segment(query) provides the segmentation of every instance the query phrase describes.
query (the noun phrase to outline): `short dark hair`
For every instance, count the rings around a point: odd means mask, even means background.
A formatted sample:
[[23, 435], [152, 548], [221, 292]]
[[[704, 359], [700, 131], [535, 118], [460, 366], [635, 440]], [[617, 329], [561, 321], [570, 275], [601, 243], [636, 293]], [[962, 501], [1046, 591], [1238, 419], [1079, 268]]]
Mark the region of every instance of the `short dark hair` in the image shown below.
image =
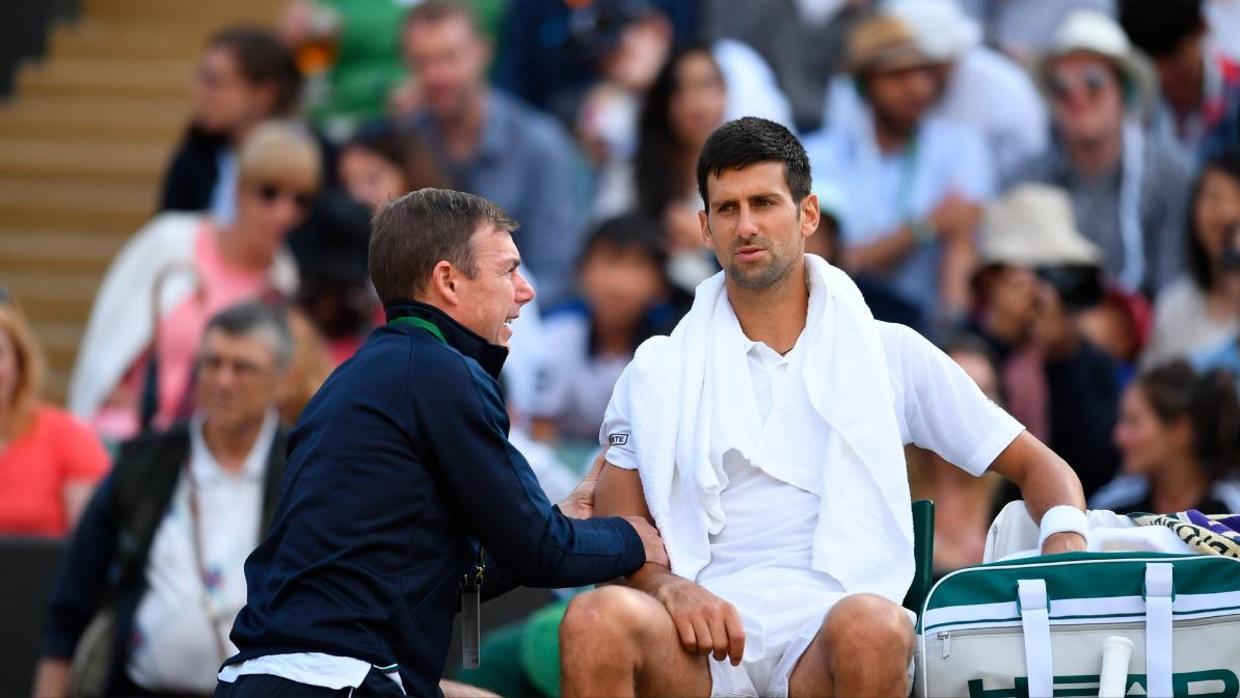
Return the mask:
[[700, 194], [704, 204], [709, 204], [707, 193], [707, 179], [709, 175], [719, 176], [726, 169], [738, 169], [760, 162], [781, 162], [784, 166], [785, 179], [794, 201], [799, 204], [811, 191], [812, 179], [808, 156], [802, 144], [787, 128], [773, 121], [757, 117], [744, 117], [723, 124], [710, 135], [703, 147], [698, 159], [696, 175]]
[[639, 213], [629, 213], [608, 219], [597, 225], [591, 233], [579, 257], [579, 264], [584, 264], [587, 259], [599, 249], [607, 247], [625, 252], [632, 251], [646, 258], [662, 272], [667, 260], [667, 254], [662, 243], [662, 228], [659, 222]]
[[471, 278], [477, 273], [472, 236], [483, 224], [511, 233], [519, 224], [497, 205], [479, 196], [447, 189], [425, 188], [397, 198], [383, 207], [372, 221], [368, 265], [371, 279], [381, 300], [385, 305], [425, 291], [432, 271], [440, 261], [447, 261]]
[[289, 324], [286, 310], [281, 306], [254, 301], [231, 306], [214, 315], [209, 321], [204, 331], [203, 338], [212, 330], [218, 330], [232, 337], [246, 336], [260, 332], [270, 333], [277, 367], [286, 368], [291, 365], [295, 349], [295, 342]]
[[277, 90], [272, 116], [285, 116], [291, 114], [298, 106], [301, 88], [301, 76], [292, 53], [273, 32], [263, 27], [247, 25], [234, 25], [223, 29], [212, 35], [207, 44], [209, 49], [222, 48], [232, 53], [244, 78], [252, 85], [273, 85]]
[[476, 12], [470, 5], [454, 0], [426, 0], [414, 5], [405, 16], [405, 28], [415, 23], [434, 23], [450, 19], [460, 18], [466, 20], [474, 34], [480, 34], [480, 24]]
[[1185, 39], [1203, 31], [1206, 27], [1201, 0], [1123, 0], [1119, 3], [1118, 14], [1120, 23], [1128, 37], [1138, 48], [1154, 57], [1169, 55], [1175, 51]]

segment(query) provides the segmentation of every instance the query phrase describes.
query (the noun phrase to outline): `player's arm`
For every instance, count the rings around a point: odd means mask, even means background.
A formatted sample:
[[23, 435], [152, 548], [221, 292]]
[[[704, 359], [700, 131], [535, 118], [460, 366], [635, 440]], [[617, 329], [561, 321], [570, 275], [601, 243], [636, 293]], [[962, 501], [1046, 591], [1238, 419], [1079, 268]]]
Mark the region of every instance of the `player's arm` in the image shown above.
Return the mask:
[[[1057, 506], [1068, 505], [1084, 510], [1085, 500], [1079, 479], [1066, 462], [1027, 431], [1020, 434], [992, 463], [990, 470], [1000, 473], [1018, 486], [1031, 517], [1040, 522], [1047, 511]], [[1062, 532], [1049, 535], [1041, 548], [1044, 554], [1086, 550], [1086, 540], [1077, 532]]]
[[[730, 656], [732, 664], [738, 665], [743, 655], [745, 637], [740, 617], [734, 606], [692, 581], [673, 574], [668, 567], [648, 562], [621, 582], [631, 587], [650, 594], [663, 603], [673, 620], [685, 649], [694, 654], [712, 654], [718, 661]], [[608, 463], [602, 468], [595, 496], [594, 513], [599, 516], [640, 516], [655, 525], [647, 506], [638, 471], [624, 469]]]

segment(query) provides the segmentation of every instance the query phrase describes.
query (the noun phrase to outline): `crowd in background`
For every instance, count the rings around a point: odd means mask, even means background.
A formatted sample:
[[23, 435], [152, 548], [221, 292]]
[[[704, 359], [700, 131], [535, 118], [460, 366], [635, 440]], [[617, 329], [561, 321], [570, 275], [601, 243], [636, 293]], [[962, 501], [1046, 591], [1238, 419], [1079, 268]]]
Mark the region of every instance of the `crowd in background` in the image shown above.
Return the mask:
[[[878, 319], [908, 324], [940, 344], [984, 389], [1076, 469], [1092, 505], [1122, 511], [1240, 511], [1240, 3], [1229, 0], [746, 0], [473, 0], [289, 0], [276, 27], [222, 27], [204, 47], [193, 80], [193, 114], [168, 165], [157, 209], [117, 256], [98, 291], [63, 411], [37, 399], [40, 354], [12, 297], [0, 304], [0, 533], [64, 536], [81, 516], [96, 483], [143, 438], [204, 421], [203, 391], [230, 391], [206, 359], [205, 331], [223, 311], [254, 300], [278, 307], [292, 347], [260, 401], [289, 425], [320, 383], [384, 317], [367, 275], [368, 221], [385, 202], [420, 187], [453, 187], [492, 199], [521, 223], [515, 237], [538, 297], [521, 312], [503, 377], [517, 442], [554, 502], [569, 489], [593, 451], [612, 386], [642, 340], [670, 330], [692, 302], [694, 287], [719, 269], [701, 234], [695, 159], [708, 134], [727, 119], [754, 114], [791, 126], [807, 144], [823, 220], [807, 247], [852, 274]], [[978, 561], [991, 513], [1012, 495], [913, 448], [909, 464], [915, 493], [938, 501], [936, 565], [941, 571]], [[273, 371], [265, 358], [225, 370], [238, 384]], [[265, 408], [252, 411], [247, 433], [259, 434]]]

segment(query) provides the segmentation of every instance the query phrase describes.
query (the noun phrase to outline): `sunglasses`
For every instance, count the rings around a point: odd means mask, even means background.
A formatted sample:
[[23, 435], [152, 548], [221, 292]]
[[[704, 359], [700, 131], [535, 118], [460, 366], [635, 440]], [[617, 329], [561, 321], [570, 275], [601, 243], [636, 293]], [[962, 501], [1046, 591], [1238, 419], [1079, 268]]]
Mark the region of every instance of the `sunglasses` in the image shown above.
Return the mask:
[[262, 201], [267, 204], [271, 204], [282, 198], [286, 197], [292, 200], [296, 207], [303, 212], [309, 209], [313, 201], [313, 194], [291, 188], [284, 187], [275, 184], [267, 183], [256, 186], [254, 190]]
[[1115, 77], [1109, 69], [1100, 65], [1092, 65], [1076, 71], [1055, 71], [1049, 76], [1048, 83], [1050, 92], [1053, 98], [1058, 101], [1065, 101], [1078, 92], [1082, 92], [1091, 99], [1099, 96], [1107, 88], [1115, 84]]

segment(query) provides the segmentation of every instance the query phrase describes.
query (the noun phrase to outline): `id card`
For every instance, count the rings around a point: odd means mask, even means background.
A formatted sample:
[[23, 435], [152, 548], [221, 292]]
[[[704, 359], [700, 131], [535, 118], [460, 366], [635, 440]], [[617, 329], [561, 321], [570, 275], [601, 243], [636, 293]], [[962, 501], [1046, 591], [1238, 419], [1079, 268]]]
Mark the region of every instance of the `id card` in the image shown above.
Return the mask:
[[462, 589], [461, 594], [461, 626], [462, 648], [462, 668], [467, 669], [478, 669], [480, 664], [480, 593], [478, 589]]

